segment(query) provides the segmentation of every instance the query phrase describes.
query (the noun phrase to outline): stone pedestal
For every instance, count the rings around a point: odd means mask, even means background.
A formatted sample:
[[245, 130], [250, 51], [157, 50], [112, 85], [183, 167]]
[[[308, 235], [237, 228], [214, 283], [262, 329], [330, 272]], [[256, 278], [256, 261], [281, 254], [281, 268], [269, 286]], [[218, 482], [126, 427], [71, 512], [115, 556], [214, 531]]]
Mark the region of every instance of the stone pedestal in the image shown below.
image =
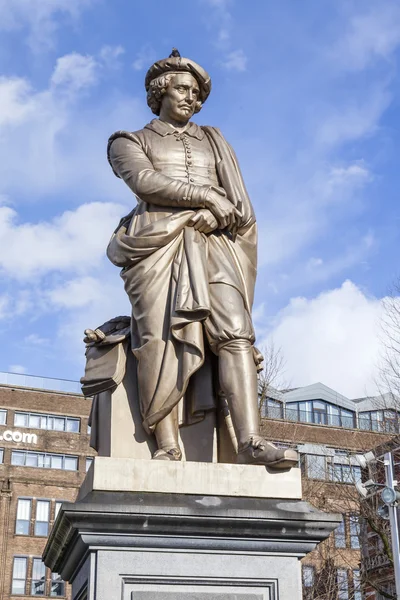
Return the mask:
[[96, 458], [81, 489], [77, 502], [63, 504], [44, 552], [44, 563], [72, 584], [72, 600], [267, 600], [301, 600], [301, 572], [299, 560], [325, 538], [340, 523], [340, 516], [320, 512], [301, 500], [300, 472], [297, 468], [285, 473], [274, 473], [260, 467], [206, 463], [163, 463], [145, 460]]

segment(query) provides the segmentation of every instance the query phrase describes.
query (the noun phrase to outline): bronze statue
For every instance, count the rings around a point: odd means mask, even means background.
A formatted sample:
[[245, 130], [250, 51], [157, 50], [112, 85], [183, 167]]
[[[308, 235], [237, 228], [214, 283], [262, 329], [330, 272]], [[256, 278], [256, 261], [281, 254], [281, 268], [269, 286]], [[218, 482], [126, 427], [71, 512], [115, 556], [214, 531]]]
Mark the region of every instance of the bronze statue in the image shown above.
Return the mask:
[[140, 407], [145, 431], [154, 433], [158, 448], [152, 457], [159, 460], [181, 460], [178, 436], [178, 405], [184, 396], [184, 424], [194, 423], [215, 407], [221, 397], [226, 398], [238, 445], [237, 462], [244, 464], [261, 464], [276, 468], [289, 468], [297, 463], [297, 451], [279, 449], [259, 435], [257, 368], [261, 358], [254, 346], [255, 338], [251, 315], [256, 274], [256, 220], [234, 152], [217, 128], [197, 125], [190, 118], [202, 108], [211, 90], [211, 80], [206, 71], [192, 60], [182, 57], [175, 49], [170, 56], [153, 64], [147, 73], [145, 81], [148, 105], [157, 117], [137, 132], [118, 131], [110, 137], [107, 157], [116, 176], [124, 180], [137, 198], [137, 204], [130, 214], [122, 219], [109, 244], [107, 254], [112, 263], [122, 268], [121, 275], [132, 306], [131, 347], [136, 360]]

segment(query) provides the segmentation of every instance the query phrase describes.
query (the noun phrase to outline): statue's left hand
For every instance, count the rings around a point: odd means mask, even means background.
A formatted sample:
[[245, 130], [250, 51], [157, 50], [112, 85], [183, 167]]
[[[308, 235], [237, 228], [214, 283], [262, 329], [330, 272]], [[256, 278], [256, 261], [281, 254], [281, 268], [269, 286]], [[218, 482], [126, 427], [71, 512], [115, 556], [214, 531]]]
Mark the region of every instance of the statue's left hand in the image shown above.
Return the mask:
[[218, 228], [218, 223], [216, 219], [212, 213], [209, 209], [204, 208], [196, 211], [196, 212], [189, 222], [188, 225], [193, 227], [197, 230], [206, 234], [210, 233]]

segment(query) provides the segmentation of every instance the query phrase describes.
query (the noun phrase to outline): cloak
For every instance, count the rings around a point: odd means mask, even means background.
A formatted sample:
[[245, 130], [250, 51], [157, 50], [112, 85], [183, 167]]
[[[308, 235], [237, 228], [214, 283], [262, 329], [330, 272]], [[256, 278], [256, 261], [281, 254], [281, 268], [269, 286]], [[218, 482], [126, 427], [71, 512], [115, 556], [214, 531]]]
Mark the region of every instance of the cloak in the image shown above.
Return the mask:
[[[204, 412], [215, 408], [217, 387], [213, 375], [213, 362], [218, 358], [211, 355], [206, 343], [203, 323], [211, 313], [209, 286], [216, 282], [235, 287], [242, 296], [245, 310], [251, 318], [257, 263], [257, 233], [254, 213], [235, 154], [218, 129], [206, 126], [201, 128], [208, 138], [214, 154], [218, 178], [229, 199], [237, 208], [241, 215], [237, 232], [234, 238], [228, 233], [217, 230], [208, 236], [187, 225], [195, 212], [189, 208], [176, 210], [155, 220], [148, 218], [149, 204], [138, 197], [138, 204], [132, 212], [121, 220], [108, 245], [107, 256], [113, 264], [122, 268], [121, 276], [132, 305], [131, 338], [133, 353], [137, 360], [140, 405], [145, 430], [150, 433], [185, 395], [184, 424], [190, 424], [204, 417]], [[110, 144], [119, 137], [138, 140], [128, 132], [118, 132], [110, 138]], [[136, 326], [144, 319], [146, 328]], [[255, 338], [252, 330], [248, 337]]]

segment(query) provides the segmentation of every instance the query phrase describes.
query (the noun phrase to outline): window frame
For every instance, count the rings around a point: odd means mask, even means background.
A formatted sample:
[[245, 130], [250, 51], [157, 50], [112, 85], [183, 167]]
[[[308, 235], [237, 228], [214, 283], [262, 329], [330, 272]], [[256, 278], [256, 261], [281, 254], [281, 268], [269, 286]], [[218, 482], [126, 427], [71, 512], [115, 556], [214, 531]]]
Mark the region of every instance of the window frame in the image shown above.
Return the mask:
[[[7, 409], [1, 408], [0, 409], [0, 426], [6, 426], [7, 424], [7, 413], [8, 413]], [[2, 415], [4, 415], [4, 422], [2, 422]]]
[[337, 596], [338, 600], [349, 600], [349, 580], [348, 573], [347, 569], [343, 568], [337, 568], [337, 577], [336, 577], [338, 592]]
[[[65, 585], [65, 581], [63, 580], [59, 574], [51, 572], [50, 585], [50, 597], [65, 597], [66, 593]], [[57, 594], [53, 593], [53, 586], [56, 585], [61, 585], [62, 592], [61, 594]]]
[[[17, 502], [15, 522], [14, 535], [23, 536], [30, 536], [31, 525], [32, 513], [32, 509], [33, 499], [28, 497], [18, 497]], [[18, 513], [20, 500], [21, 501], [29, 502], [29, 519], [18, 519]], [[18, 521], [27, 522], [27, 533], [21, 533], [17, 531]]]
[[[40, 468], [60, 470], [72, 472], [77, 472], [79, 469], [78, 455], [72, 455], [53, 453], [25, 450], [16, 450], [12, 449], [11, 454], [11, 464], [14, 466], [20, 466], [30, 468]], [[71, 460], [75, 460], [76, 469], [65, 468], [66, 461], [71, 461]], [[13, 462], [14, 457], [23, 455], [23, 463], [17, 463]], [[37, 464], [26, 464], [27, 462], [28, 454], [31, 459], [37, 458]], [[54, 466], [56, 460], [60, 461], [61, 467]]]
[[[67, 433], [81, 433], [81, 418], [69, 415], [44, 413], [16, 410], [14, 414], [14, 427], [53, 431]], [[36, 418], [40, 421], [34, 424], [30, 422], [30, 418]], [[77, 428], [69, 428], [69, 423], [77, 423]], [[63, 421], [63, 428], [54, 426], [57, 422], [60, 425], [59, 421]], [[24, 417], [24, 423], [17, 423], [16, 420], [21, 417]]]
[[[11, 582], [11, 595], [19, 596], [22, 595], [26, 595], [27, 578], [28, 568], [28, 556], [24, 555], [13, 555], [13, 562]], [[24, 579], [18, 577], [18, 578], [14, 576], [15, 569], [15, 565], [17, 560], [24, 560], [25, 564], [25, 572]], [[20, 590], [14, 592], [14, 581], [24, 581], [23, 587], [23, 591], [21, 594]]]
[[[32, 561], [31, 579], [30, 594], [28, 595], [35, 596], [46, 596], [47, 579], [46, 574], [46, 566], [43, 561], [41, 557], [37, 557], [33, 556]], [[38, 579], [34, 578], [35, 562], [39, 562], [43, 569], [43, 574], [44, 572], [43, 578]], [[34, 585], [38, 582], [43, 583], [43, 593], [38, 594], [34, 592]]]
[[[302, 584], [304, 588], [308, 589], [313, 588], [315, 581], [315, 567], [311, 565], [302, 565]], [[305, 574], [308, 573], [311, 575], [310, 581], [311, 580], [309, 585], [308, 583], [308, 579]]]
[[341, 549], [345, 549], [347, 544], [346, 543], [346, 518], [344, 514], [342, 516], [342, 520], [337, 528], [335, 529], [334, 534], [334, 542], [335, 548]]
[[[48, 537], [49, 531], [50, 522], [51, 506], [51, 500], [44, 498], [36, 498], [35, 515], [34, 529], [33, 533], [34, 537]], [[43, 505], [47, 503], [47, 513], [48, 517], [46, 522], [38, 519], [39, 505]], [[38, 524], [43, 525], [41, 524], [46, 524], [46, 533], [38, 533], [37, 528]]]

